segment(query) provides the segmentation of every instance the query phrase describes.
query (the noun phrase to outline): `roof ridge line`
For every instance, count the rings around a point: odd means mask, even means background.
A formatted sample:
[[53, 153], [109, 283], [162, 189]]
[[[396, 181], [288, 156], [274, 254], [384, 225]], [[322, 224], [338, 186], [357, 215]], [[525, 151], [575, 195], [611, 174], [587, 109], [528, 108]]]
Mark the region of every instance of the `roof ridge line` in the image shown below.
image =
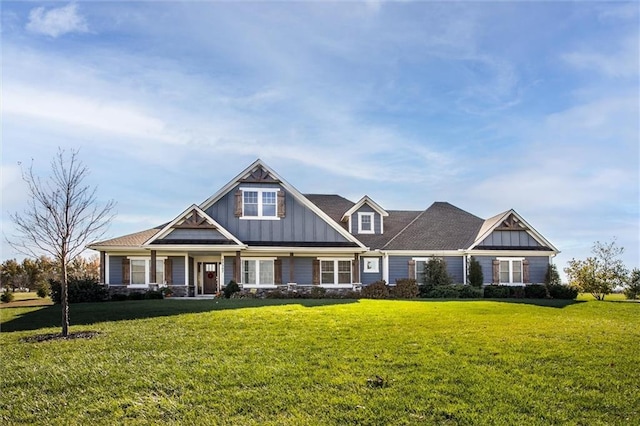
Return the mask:
[[382, 247], [383, 250], [385, 248], [400, 235], [410, 226], [424, 214], [427, 210], [426, 208], [425, 210], [421, 211], [414, 219], [401, 230]]

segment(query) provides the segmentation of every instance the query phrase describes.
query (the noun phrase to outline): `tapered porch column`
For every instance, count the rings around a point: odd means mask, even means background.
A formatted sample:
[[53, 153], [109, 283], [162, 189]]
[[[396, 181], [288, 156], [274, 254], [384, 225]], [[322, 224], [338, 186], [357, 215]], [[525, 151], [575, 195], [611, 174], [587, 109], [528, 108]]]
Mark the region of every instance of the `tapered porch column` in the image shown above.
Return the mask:
[[295, 278], [294, 269], [294, 254], [292, 253], [290, 253], [289, 260], [289, 283], [294, 283]]
[[104, 251], [100, 251], [100, 283], [105, 283], [105, 277], [106, 259], [106, 255]]
[[151, 250], [151, 258], [150, 262], [151, 262], [149, 270], [150, 270], [149, 283], [156, 283], [156, 252], [155, 250]]
[[240, 251], [237, 251], [236, 254], [235, 261], [234, 280], [236, 283], [240, 283], [242, 281], [240, 280], [241, 274], [241, 255]]

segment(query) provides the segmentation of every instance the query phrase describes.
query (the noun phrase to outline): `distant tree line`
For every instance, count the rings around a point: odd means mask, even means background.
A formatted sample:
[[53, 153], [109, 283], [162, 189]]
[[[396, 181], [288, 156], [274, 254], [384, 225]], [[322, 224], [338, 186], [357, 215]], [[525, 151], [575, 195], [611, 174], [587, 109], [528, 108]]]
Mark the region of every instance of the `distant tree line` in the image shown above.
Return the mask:
[[[30, 291], [36, 291], [43, 288], [49, 294], [49, 281], [54, 280], [59, 281], [62, 275], [59, 263], [46, 256], [42, 256], [36, 259], [25, 258], [21, 263], [14, 259], [10, 259], [6, 260], [0, 264], [0, 286], [11, 291], [15, 291], [19, 289], [27, 289]], [[99, 280], [100, 263], [98, 254], [87, 258], [81, 257], [75, 258], [68, 266], [68, 273], [70, 277], [79, 280]]]

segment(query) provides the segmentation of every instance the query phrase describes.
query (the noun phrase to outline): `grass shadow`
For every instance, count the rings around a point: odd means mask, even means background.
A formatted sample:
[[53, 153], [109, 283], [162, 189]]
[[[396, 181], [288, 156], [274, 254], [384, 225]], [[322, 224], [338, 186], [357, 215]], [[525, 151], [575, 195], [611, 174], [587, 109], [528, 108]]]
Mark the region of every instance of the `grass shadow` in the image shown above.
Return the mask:
[[[357, 303], [357, 299], [222, 299], [200, 300], [152, 300], [71, 304], [69, 312], [71, 326], [89, 325], [102, 322], [131, 320], [224, 310], [289, 305], [299, 305], [310, 308], [331, 305]], [[0, 324], [0, 331], [5, 332], [27, 331], [51, 327], [60, 327], [61, 321], [61, 305], [50, 305], [15, 315], [11, 315], [11, 310], [25, 308], [3, 308], [3, 314], [14, 317]]]

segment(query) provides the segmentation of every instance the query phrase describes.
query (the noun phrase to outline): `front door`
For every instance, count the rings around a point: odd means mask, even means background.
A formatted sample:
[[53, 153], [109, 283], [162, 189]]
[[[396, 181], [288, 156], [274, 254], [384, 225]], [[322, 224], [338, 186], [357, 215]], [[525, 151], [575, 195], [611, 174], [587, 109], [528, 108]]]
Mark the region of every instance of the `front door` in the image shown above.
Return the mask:
[[215, 294], [217, 290], [217, 263], [205, 263], [204, 266], [203, 289], [204, 294]]

